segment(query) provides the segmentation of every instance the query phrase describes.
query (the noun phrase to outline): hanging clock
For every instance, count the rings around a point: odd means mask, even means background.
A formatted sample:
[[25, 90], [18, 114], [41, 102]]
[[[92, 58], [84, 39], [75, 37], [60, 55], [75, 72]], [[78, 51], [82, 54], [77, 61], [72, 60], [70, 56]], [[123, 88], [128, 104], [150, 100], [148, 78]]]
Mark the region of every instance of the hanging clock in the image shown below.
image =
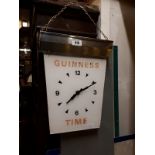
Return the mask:
[[100, 126], [102, 109], [104, 89], [104, 84], [106, 72], [106, 59], [108, 56], [112, 46], [112, 41], [96, 41], [96, 39], [91, 39], [82, 37], [78, 37], [66, 35], [42, 32], [40, 36], [40, 50], [43, 54], [44, 60], [44, 66], [46, 86], [47, 98], [48, 117], [50, 132], [51, 134], [69, 132], [83, 130], [99, 128]]

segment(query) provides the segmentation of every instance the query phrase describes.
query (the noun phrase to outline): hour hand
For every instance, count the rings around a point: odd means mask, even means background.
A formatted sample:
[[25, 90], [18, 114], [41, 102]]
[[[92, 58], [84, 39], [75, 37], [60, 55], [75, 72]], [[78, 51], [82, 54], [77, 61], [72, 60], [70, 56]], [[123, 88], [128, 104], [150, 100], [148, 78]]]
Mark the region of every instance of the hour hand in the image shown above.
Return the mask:
[[81, 90], [76, 91], [74, 95], [73, 93], [73, 96], [65, 103], [67, 104], [71, 101], [82, 92], [84, 91], [95, 84], [97, 83], [93, 81], [90, 85], [80, 89]]
[[79, 95], [79, 91], [76, 91], [75, 94], [71, 95], [73, 96], [65, 103], [67, 104], [71, 101], [78, 95]]

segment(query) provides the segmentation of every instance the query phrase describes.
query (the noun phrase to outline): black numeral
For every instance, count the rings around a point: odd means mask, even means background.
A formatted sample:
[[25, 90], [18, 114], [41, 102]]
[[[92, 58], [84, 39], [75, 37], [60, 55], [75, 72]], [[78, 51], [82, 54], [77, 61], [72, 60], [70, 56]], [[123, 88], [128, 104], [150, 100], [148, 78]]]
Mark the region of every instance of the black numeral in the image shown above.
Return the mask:
[[97, 90], [94, 90], [93, 93], [95, 96], [97, 94]]
[[60, 92], [59, 91], [55, 91], [56, 96], [59, 96]]
[[75, 70], [75, 75], [80, 75], [80, 71], [78, 69], [76, 72]]

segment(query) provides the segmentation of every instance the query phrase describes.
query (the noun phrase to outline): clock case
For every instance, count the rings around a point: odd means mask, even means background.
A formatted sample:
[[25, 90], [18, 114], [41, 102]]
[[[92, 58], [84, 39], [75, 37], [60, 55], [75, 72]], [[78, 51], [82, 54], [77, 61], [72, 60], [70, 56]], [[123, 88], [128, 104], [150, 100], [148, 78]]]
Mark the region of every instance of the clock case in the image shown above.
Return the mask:
[[[52, 146], [57, 146], [61, 144], [59, 142], [60, 136], [59, 134], [51, 135], [50, 134], [48, 116], [47, 102], [46, 83], [45, 79], [44, 60], [43, 55], [46, 54], [65, 56], [81, 57], [86, 58], [90, 58], [107, 59], [107, 62], [112, 51], [113, 41], [107, 40], [103, 40], [86, 37], [80, 36], [70, 35], [52, 32], [48, 32], [42, 31], [40, 31], [40, 29], [35, 32], [33, 44], [32, 49], [33, 50], [32, 57], [33, 61], [32, 66], [32, 82], [33, 88], [34, 112], [34, 126], [36, 133], [35, 138], [36, 136], [36, 146], [45, 146], [44, 150], [46, 150], [51, 146], [47, 146], [47, 142], [51, 139], [50, 136], [52, 136], [52, 139], [56, 139], [54, 141], [50, 142]], [[74, 39], [82, 41], [82, 46], [74, 46], [69, 40]]]
[[[38, 43], [38, 51], [39, 53], [56, 55], [65, 56], [70, 56], [88, 58], [94, 58], [107, 59], [110, 54], [111, 54], [112, 50], [112, 45], [113, 41], [107, 40], [103, 40], [86, 37], [71, 35], [63, 34], [59, 33], [51, 32], [40, 31], [37, 36]], [[71, 42], [75, 40], [80, 41], [81, 43], [81, 45], [73, 45], [73, 42]]]

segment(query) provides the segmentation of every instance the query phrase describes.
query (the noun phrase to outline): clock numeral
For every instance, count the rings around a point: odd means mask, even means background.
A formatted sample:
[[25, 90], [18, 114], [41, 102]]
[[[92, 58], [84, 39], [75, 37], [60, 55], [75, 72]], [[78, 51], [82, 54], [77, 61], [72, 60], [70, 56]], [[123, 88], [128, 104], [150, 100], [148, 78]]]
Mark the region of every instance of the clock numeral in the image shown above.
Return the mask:
[[59, 91], [55, 91], [56, 96], [59, 96], [60, 92]]
[[80, 75], [80, 71], [78, 69], [76, 72], [75, 70], [75, 75]]
[[77, 109], [75, 112], [76, 117], [78, 114], [79, 116], [79, 111]]
[[93, 94], [96, 95], [97, 95], [97, 90], [93, 90]]

